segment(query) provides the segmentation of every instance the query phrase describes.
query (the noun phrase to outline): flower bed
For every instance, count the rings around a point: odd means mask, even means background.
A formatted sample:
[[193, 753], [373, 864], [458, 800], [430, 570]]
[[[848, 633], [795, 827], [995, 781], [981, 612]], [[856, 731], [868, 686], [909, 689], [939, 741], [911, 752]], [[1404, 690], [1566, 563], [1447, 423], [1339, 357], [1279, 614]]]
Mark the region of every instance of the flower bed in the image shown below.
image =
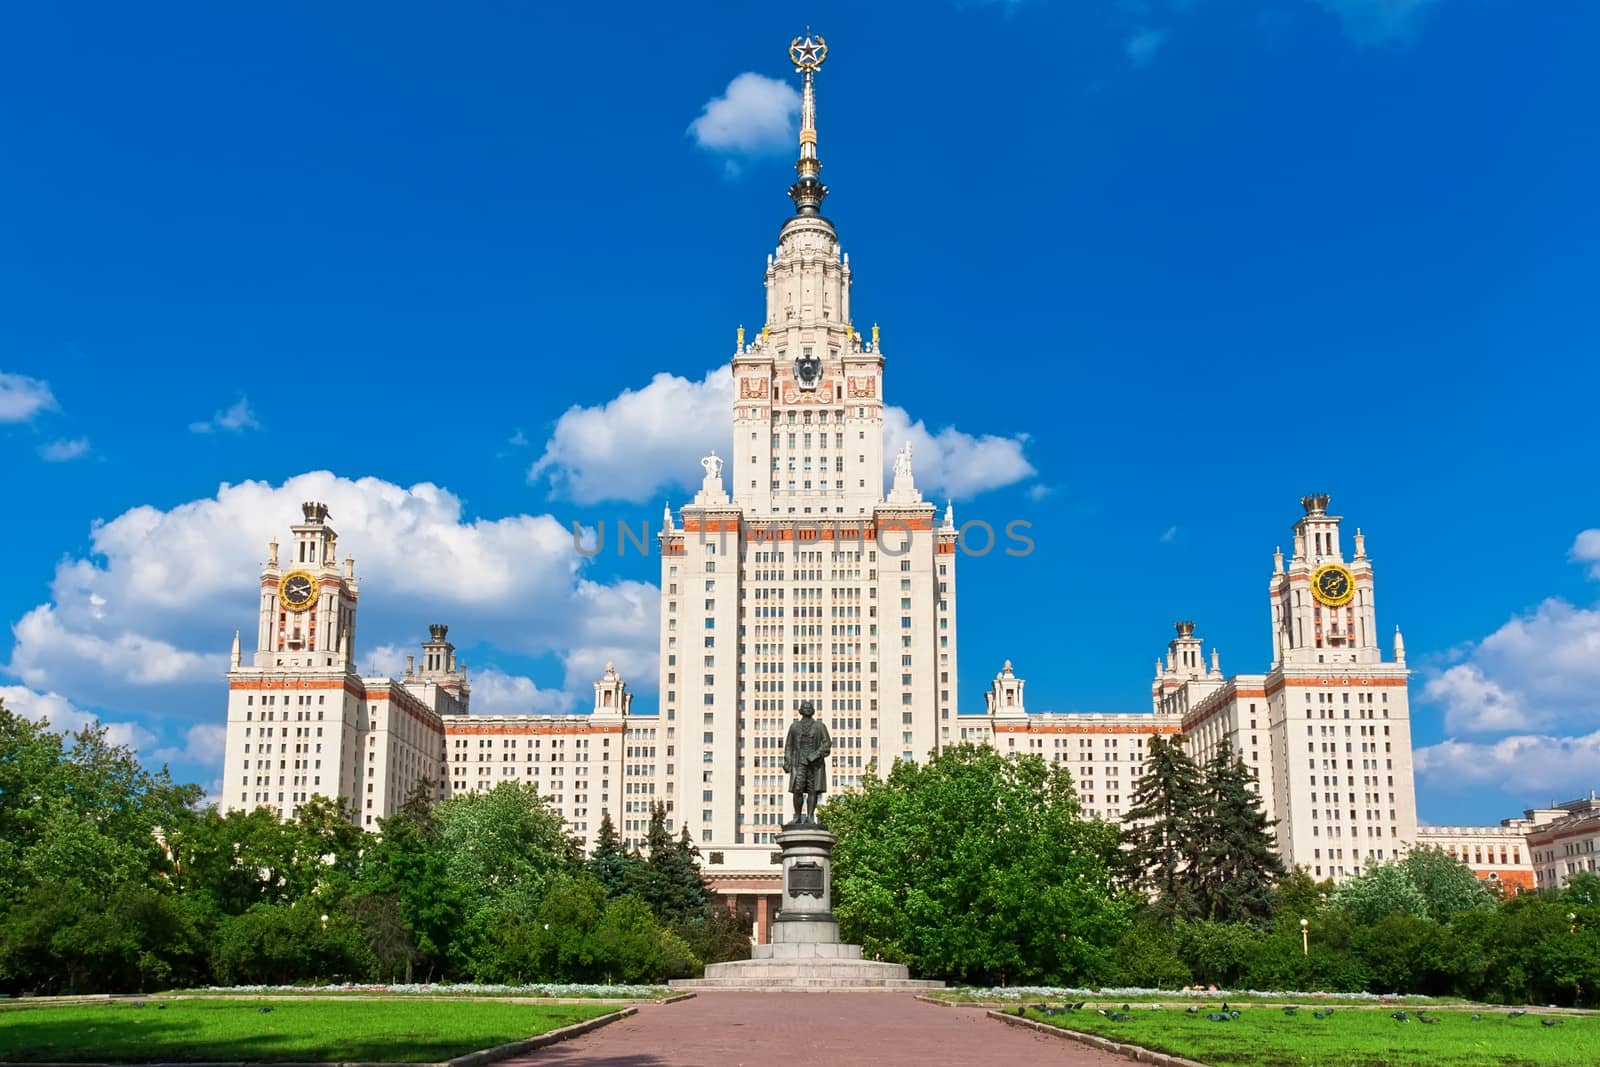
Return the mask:
[[554, 998], [591, 999], [653, 999], [672, 995], [667, 986], [539, 983], [535, 984], [404, 983], [387, 984], [346, 983], [321, 985], [269, 985], [209, 986], [192, 992], [223, 995], [356, 994]]

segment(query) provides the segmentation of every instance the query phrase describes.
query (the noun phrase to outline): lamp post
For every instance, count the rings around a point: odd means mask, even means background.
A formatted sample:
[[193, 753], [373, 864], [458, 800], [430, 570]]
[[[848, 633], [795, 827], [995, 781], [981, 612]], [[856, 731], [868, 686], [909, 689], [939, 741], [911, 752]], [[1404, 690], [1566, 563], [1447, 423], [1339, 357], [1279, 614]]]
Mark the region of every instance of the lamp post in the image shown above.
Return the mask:
[[325, 913], [320, 916], [321, 927], [325, 933], [329, 918], [329, 916]]
[[1302, 934], [1302, 943], [1303, 955], [1308, 956], [1309, 952], [1308, 929], [1309, 923], [1307, 919], [1303, 918], [1299, 921]]

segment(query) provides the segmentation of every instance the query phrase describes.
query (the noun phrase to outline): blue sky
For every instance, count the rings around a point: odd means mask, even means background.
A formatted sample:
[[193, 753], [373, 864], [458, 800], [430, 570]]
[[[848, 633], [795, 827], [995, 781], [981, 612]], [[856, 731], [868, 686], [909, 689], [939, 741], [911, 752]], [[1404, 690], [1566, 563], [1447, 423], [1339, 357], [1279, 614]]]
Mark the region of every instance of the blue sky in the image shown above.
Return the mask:
[[785, 43], [809, 21], [833, 46], [817, 84], [827, 207], [853, 260], [858, 326], [881, 322], [895, 437], [916, 441], [919, 483], [967, 519], [1032, 521], [1035, 554], [961, 561], [960, 698], [971, 712], [1003, 658], [1014, 659], [1034, 710], [1146, 710], [1151, 667], [1179, 618], [1193, 618], [1229, 673], [1263, 671], [1270, 655], [1265, 579], [1308, 490], [1329, 491], [1376, 561], [1380, 627], [1403, 626], [1412, 664], [1421, 817], [1434, 822], [1491, 820], [1600, 785], [1600, 524], [1591, 490], [1597, 311], [1594, 5], [1483, 0], [1157, 0], [688, 6], [676, 10], [569, 4], [184, 6], [36, 5], [7, 12], [0, 63], [0, 453], [8, 494], [0, 692], [9, 705], [67, 722], [92, 713], [193, 781], [217, 776], [227, 644], [253, 624], [254, 577], [269, 535], [285, 536], [300, 499], [325, 498], [362, 579], [363, 664], [391, 670], [432, 621], [450, 622], [487, 711], [578, 707], [608, 657], [654, 705], [655, 560], [573, 554], [570, 523], [657, 521], [701, 474], [693, 459], [725, 437], [724, 364], [738, 324], [760, 325], [762, 264], [791, 205], [793, 96]]

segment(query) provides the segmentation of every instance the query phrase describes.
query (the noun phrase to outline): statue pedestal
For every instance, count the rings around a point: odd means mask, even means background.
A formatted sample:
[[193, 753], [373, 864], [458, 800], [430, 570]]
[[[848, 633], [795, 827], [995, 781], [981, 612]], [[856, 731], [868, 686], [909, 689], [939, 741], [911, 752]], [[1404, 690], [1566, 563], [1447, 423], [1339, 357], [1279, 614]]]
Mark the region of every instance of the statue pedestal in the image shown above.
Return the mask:
[[705, 966], [705, 978], [670, 982], [674, 988], [697, 989], [720, 988], [781, 991], [846, 989], [857, 990], [899, 990], [943, 988], [943, 982], [911, 980], [905, 965], [863, 960], [861, 946], [840, 943], [838, 923], [831, 910], [831, 850], [838, 839], [824, 828], [814, 824], [792, 825], [775, 836], [782, 851], [783, 903], [772, 924], [772, 943], [752, 946], [752, 959]]

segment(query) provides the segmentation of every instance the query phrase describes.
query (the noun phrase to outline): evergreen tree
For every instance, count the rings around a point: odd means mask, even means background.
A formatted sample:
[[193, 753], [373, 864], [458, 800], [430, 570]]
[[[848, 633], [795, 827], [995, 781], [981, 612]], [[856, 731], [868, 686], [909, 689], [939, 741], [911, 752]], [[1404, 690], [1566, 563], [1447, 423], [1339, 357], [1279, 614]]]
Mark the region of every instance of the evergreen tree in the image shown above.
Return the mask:
[[1166, 739], [1158, 735], [1149, 740], [1144, 773], [1132, 795], [1132, 805], [1123, 817], [1122, 842], [1131, 871], [1131, 882], [1151, 895], [1155, 911], [1170, 918], [1190, 918], [1201, 914], [1194, 878], [1200, 862], [1202, 785], [1196, 765], [1184, 750], [1181, 735]]
[[699, 869], [699, 852], [688, 835], [687, 826], [676, 841], [666, 828], [666, 813], [664, 805], [658, 803], [653, 806], [646, 836], [647, 858], [631, 871], [625, 881], [625, 890], [638, 896], [648, 904], [661, 923], [669, 925], [692, 921], [702, 917], [708, 894]]
[[645, 862], [638, 854], [624, 848], [608, 810], [603, 815], [593, 850], [585, 865], [605, 889], [608, 898], [614, 898], [627, 892], [638, 881], [637, 870]]
[[1197, 827], [1201, 843], [1193, 880], [1204, 918], [1224, 922], [1263, 922], [1270, 918], [1276, 906], [1276, 886], [1287, 875], [1270, 832], [1274, 824], [1266, 820], [1254, 787], [1255, 777], [1224, 737], [1207, 766], [1202, 789], [1203, 804]]

